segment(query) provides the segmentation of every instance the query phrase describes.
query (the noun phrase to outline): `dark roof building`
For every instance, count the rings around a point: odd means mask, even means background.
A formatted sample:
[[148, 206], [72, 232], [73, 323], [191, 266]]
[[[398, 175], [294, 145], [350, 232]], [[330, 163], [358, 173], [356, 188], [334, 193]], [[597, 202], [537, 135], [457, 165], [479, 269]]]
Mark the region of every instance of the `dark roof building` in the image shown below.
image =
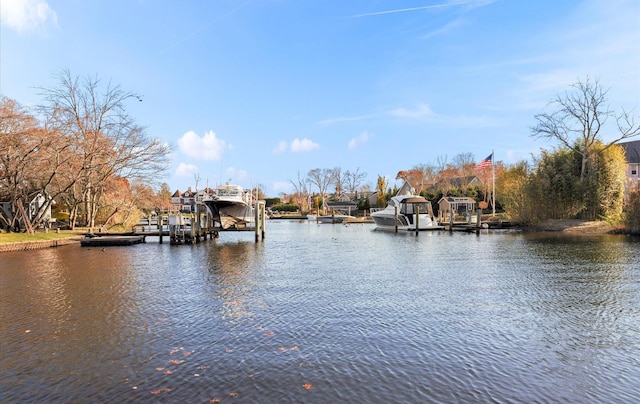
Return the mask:
[[633, 190], [640, 190], [640, 140], [622, 143], [619, 144], [624, 148], [627, 162], [626, 178], [627, 179], [625, 188], [627, 192]]
[[629, 164], [640, 164], [640, 140], [634, 141], [623, 143], [619, 143], [625, 150], [625, 156]]

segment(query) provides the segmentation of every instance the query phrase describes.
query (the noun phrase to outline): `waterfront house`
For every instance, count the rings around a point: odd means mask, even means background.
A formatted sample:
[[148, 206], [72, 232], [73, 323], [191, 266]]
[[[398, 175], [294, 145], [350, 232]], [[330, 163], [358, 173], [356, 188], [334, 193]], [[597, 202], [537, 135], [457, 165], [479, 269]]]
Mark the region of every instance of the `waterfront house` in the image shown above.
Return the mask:
[[[29, 201], [23, 204], [26, 214], [30, 221], [34, 220], [40, 208], [46, 204], [47, 200], [43, 193], [38, 191], [35, 191], [29, 195]], [[12, 210], [12, 202], [8, 201], [2, 201], [0, 204], [0, 214], [10, 223], [14, 217]], [[42, 223], [45, 223], [45, 226], [49, 226], [56, 219], [52, 219], [51, 204], [48, 204], [43, 214], [43, 218]], [[19, 220], [19, 226], [24, 229], [25, 225], [23, 220]]]
[[347, 213], [351, 215], [355, 215], [358, 209], [357, 204], [350, 196], [342, 192], [336, 199], [336, 200], [328, 202], [327, 206], [329, 210], [334, 212], [336, 211], [343, 212]]
[[626, 176], [625, 191], [640, 190], [640, 140], [638, 141], [619, 143], [624, 149], [627, 162]]
[[182, 193], [178, 190], [177, 190], [172, 194], [171, 199], [171, 208], [170, 208], [172, 212], [178, 212], [182, 210]]
[[194, 192], [190, 187], [183, 193], [178, 190], [175, 191], [171, 198], [171, 211], [187, 213], [196, 212], [196, 204], [202, 204], [205, 199], [207, 199], [216, 194], [216, 191], [208, 187], [200, 191]]

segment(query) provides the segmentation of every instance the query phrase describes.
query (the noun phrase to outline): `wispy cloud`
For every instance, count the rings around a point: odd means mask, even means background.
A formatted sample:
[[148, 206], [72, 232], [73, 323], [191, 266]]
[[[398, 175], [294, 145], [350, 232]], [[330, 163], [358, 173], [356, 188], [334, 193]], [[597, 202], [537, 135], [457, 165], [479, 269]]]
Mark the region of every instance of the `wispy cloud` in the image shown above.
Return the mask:
[[455, 30], [459, 28], [465, 24], [462, 19], [458, 18], [437, 29], [431, 31], [425, 34], [420, 37], [422, 39], [427, 39], [444, 34], [450, 31]]
[[347, 17], [348, 18], [358, 18], [390, 14], [408, 12], [430, 9], [466, 5], [473, 3], [474, 2], [470, 0], [468, 1], [459, 1], [433, 5], [417, 7], [398, 9], [367, 13], [359, 14]]
[[275, 154], [280, 154], [286, 151], [288, 147], [287, 143], [285, 141], [281, 141], [272, 149], [272, 153]]
[[221, 13], [214, 18], [211, 19], [211, 21], [198, 29], [179, 39], [162, 50], [161, 53], [166, 52], [181, 45], [191, 39], [200, 35], [207, 30], [208, 30], [213, 26], [242, 8], [253, 2], [253, 0], [248, 0], [242, 3], [233, 3], [234, 7], [225, 13]]
[[246, 170], [241, 170], [234, 167], [228, 167], [225, 171], [226, 176], [237, 182], [242, 182], [247, 180], [249, 176]]
[[0, 2], [0, 23], [20, 33], [43, 31], [50, 25], [57, 26], [57, 14], [49, 5], [46, 0], [6, 0]]
[[403, 108], [403, 107], [392, 110], [387, 113], [388, 115], [399, 118], [403, 118], [418, 119], [430, 116], [434, 116], [434, 113], [427, 104], [418, 104], [415, 108], [411, 109]]
[[351, 139], [348, 144], [348, 149], [352, 150], [365, 143], [370, 139], [371, 135], [365, 130], [360, 135], [356, 137]]
[[369, 114], [369, 115], [356, 116], [352, 117], [344, 117], [332, 118], [328, 119], [318, 122], [319, 125], [328, 125], [345, 122], [351, 122], [365, 120], [373, 117], [374, 115]]
[[[509, 109], [528, 110], [543, 110], [550, 100], [568, 90], [570, 85], [587, 78], [598, 79], [605, 88], [611, 88], [610, 99], [612, 106], [626, 105], [633, 107], [640, 105], [640, 98], [637, 89], [638, 78], [640, 31], [637, 24], [637, 3], [625, 0], [616, 0], [611, 3], [604, 3], [597, 1], [583, 1], [562, 24], [541, 33], [536, 47], [532, 46], [528, 58], [519, 60], [514, 76], [517, 81], [512, 87], [512, 91], [506, 93], [508, 100], [518, 100], [509, 104]], [[553, 39], [553, 46], [545, 46]]]
[[278, 193], [282, 192], [287, 193], [291, 191], [292, 187], [292, 186], [291, 182], [285, 181], [277, 181], [272, 184], [272, 188]]

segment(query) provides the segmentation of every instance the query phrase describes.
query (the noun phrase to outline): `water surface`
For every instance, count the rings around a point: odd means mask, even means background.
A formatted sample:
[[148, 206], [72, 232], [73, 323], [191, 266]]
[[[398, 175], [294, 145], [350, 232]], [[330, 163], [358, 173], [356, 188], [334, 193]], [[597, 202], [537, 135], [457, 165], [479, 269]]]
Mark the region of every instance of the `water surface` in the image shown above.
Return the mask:
[[418, 235], [375, 231], [372, 225], [340, 225], [270, 221], [265, 242], [255, 243], [253, 233], [222, 233], [220, 238], [195, 245], [172, 246], [154, 241], [130, 247], [88, 248], [77, 246], [0, 254], [0, 402], [129, 402], [134, 401], [239, 402], [635, 402], [640, 395], [640, 242], [624, 236], [572, 236], [548, 234], [422, 232]]

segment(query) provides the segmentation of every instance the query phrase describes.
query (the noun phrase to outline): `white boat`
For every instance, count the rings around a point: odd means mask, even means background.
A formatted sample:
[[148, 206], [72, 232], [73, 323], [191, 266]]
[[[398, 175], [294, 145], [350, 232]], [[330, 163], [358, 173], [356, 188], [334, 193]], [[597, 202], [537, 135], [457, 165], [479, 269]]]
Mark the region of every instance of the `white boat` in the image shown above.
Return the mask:
[[434, 217], [430, 201], [423, 197], [415, 194], [415, 190], [406, 181], [396, 195], [392, 197], [385, 208], [372, 208], [370, 215], [377, 227], [381, 229], [415, 230], [435, 230], [444, 229], [444, 226], [439, 226]]
[[216, 194], [203, 201], [210, 210], [213, 216], [214, 222], [214, 226], [224, 229], [244, 229], [251, 226], [255, 220], [255, 209], [253, 205], [253, 200], [251, 192], [243, 189], [240, 185], [227, 184], [218, 186], [216, 190]]

